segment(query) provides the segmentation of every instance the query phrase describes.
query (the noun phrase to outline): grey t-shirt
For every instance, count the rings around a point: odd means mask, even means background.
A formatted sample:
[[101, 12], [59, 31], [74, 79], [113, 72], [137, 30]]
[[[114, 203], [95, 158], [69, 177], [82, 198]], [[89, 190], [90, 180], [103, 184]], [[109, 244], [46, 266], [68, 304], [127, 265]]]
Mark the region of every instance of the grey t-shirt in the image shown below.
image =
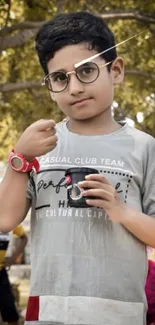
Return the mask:
[[155, 140], [150, 136], [126, 125], [112, 134], [100, 136], [85, 136], [74, 134], [69, 131], [65, 122], [61, 122], [57, 126], [58, 143], [56, 148], [51, 152], [40, 158], [41, 170], [34, 178], [35, 188], [31, 185], [28, 190], [28, 196], [32, 201], [31, 234], [31, 286], [26, 325], [74, 325], [146, 325], [146, 299], [144, 289], [147, 270], [147, 257], [145, 245], [120, 224], [112, 223], [102, 209], [92, 208], [67, 208], [67, 191], [65, 177], [65, 172], [68, 168], [85, 166], [95, 168], [107, 178], [116, 189], [121, 199], [130, 206], [151, 216], [155, 216]]

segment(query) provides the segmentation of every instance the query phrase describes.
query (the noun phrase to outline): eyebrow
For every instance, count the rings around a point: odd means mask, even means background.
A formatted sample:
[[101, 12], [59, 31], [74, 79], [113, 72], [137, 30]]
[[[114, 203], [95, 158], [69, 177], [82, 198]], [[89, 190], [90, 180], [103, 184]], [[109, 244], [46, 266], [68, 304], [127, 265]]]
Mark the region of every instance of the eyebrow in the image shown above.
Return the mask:
[[64, 69], [58, 69], [58, 70], [48, 73], [51, 74], [62, 72], [67, 73]]
[[[49, 74], [53, 74], [61, 72], [68, 74], [67, 73], [71, 71], [67, 71], [66, 70], [62, 68], [61, 70], [61, 68], [59, 69], [54, 71], [49, 73]], [[92, 62], [91, 61], [89, 62], [88, 60], [87, 62], [79, 65], [80, 66], [84, 65], [88, 63], [88, 64]], [[74, 67], [75, 69], [75, 64]], [[72, 71], [74, 70], [70, 70]]]
[[103, 54], [111, 50], [112, 49], [117, 47], [134, 38], [147, 31], [149, 30], [147, 29], [134, 35], [122, 41], [107, 49], [88, 58], [81, 61], [75, 64], [74, 67], [76, 68], [83, 64], [93, 60]]

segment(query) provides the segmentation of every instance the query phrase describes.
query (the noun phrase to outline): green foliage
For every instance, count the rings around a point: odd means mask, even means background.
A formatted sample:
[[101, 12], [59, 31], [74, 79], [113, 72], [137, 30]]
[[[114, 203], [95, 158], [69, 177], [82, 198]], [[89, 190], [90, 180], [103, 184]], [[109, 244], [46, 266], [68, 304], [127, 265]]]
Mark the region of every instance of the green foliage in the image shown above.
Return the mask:
[[[116, 42], [120, 42], [133, 35], [142, 31], [146, 32], [118, 47], [118, 55], [124, 56], [126, 69], [127, 73], [123, 85], [117, 88], [115, 100], [119, 105], [115, 110], [115, 115], [117, 119], [123, 118], [127, 116], [131, 118], [135, 121], [137, 127], [155, 136], [155, 93], [154, 89], [155, 75], [155, 36], [155, 3], [151, 0], [114, 0], [108, 1], [98, 0], [94, 1], [90, 0], [41, 0], [0, 0], [0, 33], [5, 30], [5, 27], [14, 26], [18, 23], [26, 21], [33, 22], [41, 22], [49, 19], [57, 13], [61, 11], [65, 12], [82, 10], [91, 11], [100, 14], [113, 13], [117, 14], [120, 12], [128, 13], [129, 12], [138, 13], [145, 17], [154, 19], [151, 24], [145, 20], [116, 18], [115, 15], [107, 21], [116, 36]], [[0, 127], [0, 159], [5, 159], [8, 154], [8, 150], [13, 147], [19, 134], [30, 124], [34, 121], [41, 118], [52, 118], [58, 121], [62, 119], [63, 115], [50, 98], [48, 91], [42, 87], [14, 91], [0, 92], [0, 114], [1, 118]], [[0, 61], [0, 84], [6, 85], [10, 83], [20, 83], [26, 81], [42, 82], [44, 75], [39, 65], [38, 59], [34, 47], [34, 37], [19, 47], [14, 48], [10, 46], [6, 50], [1, 52]], [[20, 28], [5, 35], [1, 35], [0, 45], [6, 37], [13, 36], [22, 31]], [[141, 111], [144, 115], [144, 119], [143, 123], [138, 123], [137, 118], [137, 112]]]

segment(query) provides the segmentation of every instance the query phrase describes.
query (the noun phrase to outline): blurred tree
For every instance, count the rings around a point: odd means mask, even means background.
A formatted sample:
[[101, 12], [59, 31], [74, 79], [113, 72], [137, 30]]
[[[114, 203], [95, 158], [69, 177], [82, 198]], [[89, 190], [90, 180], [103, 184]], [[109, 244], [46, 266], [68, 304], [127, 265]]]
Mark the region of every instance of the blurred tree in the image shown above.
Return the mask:
[[[116, 36], [116, 42], [118, 43], [135, 34], [144, 31], [142, 34], [118, 47], [118, 55], [122, 55], [125, 59], [126, 67], [126, 76], [125, 81], [122, 86], [116, 89], [116, 95], [114, 105], [114, 113], [117, 119], [131, 118], [139, 128], [155, 136], [155, 92], [154, 88], [155, 80], [155, 3], [151, 0], [113, 0], [109, 1], [98, 0], [94, 1], [90, 0], [24, 0], [0, 0], [0, 73], [1, 77], [0, 82], [0, 159], [5, 159], [8, 154], [8, 150], [13, 147], [17, 137], [29, 124], [38, 119], [51, 117], [57, 121], [62, 119], [63, 115], [50, 98], [48, 91], [40, 86], [44, 76], [39, 64], [37, 56], [34, 49], [34, 39], [39, 27], [46, 21], [59, 12], [66, 12], [80, 10], [94, 12], [100, 15], [106, 20]], [[142, 119], [140, 122], [139, 117], [140, 115]], [[138, 111], [142, 114], [137, 115]]]

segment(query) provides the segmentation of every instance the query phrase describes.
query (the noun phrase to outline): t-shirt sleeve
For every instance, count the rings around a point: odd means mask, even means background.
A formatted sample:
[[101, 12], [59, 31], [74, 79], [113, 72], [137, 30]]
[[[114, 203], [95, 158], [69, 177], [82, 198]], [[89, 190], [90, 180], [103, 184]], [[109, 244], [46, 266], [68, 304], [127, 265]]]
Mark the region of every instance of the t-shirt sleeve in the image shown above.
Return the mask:
[[24, 229], [22, 225], [18, 225], [13, 231], [13, 234], [19, 237], [22, 237], [25, 233]]
[[27, 199], [30, 199], [32, 201], [33, 198], [35, 194], [35, 182], [33, 177], [29, 179], [27, 191]]
[[154, 216], [155, 218], [155, 139], [151, 137], [146, 151], [146, 164], [144, 181], [143, 188], [142, 202], [143, 208], [143, 212], [148, 215], [150, 216]]

